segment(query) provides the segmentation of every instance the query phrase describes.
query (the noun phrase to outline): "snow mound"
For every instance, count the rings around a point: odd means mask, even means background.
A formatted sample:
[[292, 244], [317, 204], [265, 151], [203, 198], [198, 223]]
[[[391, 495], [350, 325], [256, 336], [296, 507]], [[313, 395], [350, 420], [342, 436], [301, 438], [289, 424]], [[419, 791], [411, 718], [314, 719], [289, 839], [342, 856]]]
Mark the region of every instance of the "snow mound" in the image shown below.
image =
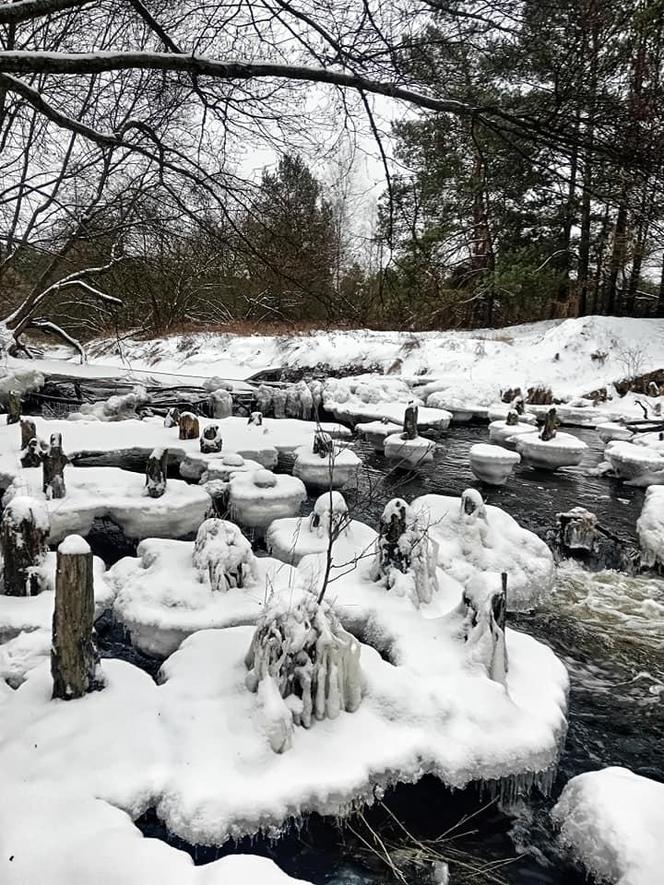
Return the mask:
[[524, 461], [534, 467], [553, 470], [563, 467], [578, 466], [583, 459], [588, 447], [583, 441], [570, 434], [558, 432], [553, 438], [546, 440], [541, 439], [538, 434], [522, 434], [517, 437], [515, 443], [516, 449]]
[[508, 450], [500, 446], [480, 443], [471, 446], [469, 453], [471, 470], [478, 479], [492, 485], [503, 485], [512, 473], [515, 466], [521, 462], [520, 454]]
[[426, 520], [429, 534], [438, 544], [438, 564], [444, 573], [462, 585], [479, 572], [508, 573], [507, 601], [508, 610], [530, 609], [546, 598], [553, 590], [555, 579], [554, 557], [546, 544], [533, 533], [520, 527], [513, 518], [499, 507], [484, 504], [478, 492], [470, 489], [460, 498], [436, 495], [426, 495], [412, 501], [413, 509], [418, 510]]
[[618, 478], [635, 485], [645, 486], [655, 484], [664, 484], [664, 442], [661, 447], [643, 441], [639, 444], [632, 442], [617, 440], [608, 443], [604, 452], [604, 456]]
[[620, 767], [610, 767], [602, 770], [580, 774], [569, 781], [552, 813], [554, 821], [560, 826], [560, 840], [596, 879], [616, 885], [661, 885], [664, 866], [664, 785]]
[[637, 531], [641, 548], [641, 559], [644, 566], [649, 567], [659, 566], [664, 569], [664, 486], [652, 486], [647, 489], [643, 506], [640, 516], [637, 522]]
[[256, 470], [233, 475], [228, 487], [228, 499], [230, 511], [234, 519], [241, 524], [249, 527], [264, 528], [277, 518], [292, 516], [299, 510], [301, 504], [306, 498], [306, 490], [304, 484], [298, 477], [280, 474], [274, 474], [266, 470]]

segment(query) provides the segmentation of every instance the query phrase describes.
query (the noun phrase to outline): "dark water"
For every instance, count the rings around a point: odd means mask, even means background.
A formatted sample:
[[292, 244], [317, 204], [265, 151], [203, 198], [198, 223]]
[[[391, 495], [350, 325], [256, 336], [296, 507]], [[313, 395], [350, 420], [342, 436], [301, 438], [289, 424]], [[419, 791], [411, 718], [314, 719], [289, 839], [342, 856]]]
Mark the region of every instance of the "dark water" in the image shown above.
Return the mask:
[[[567, 780], [578, 773], [619, 764], [664, 782], [664, 632], [657, 627], [664, 624], [664, 581], [592, 574], [573, 568], [550, 603], [535, 613], [511, 617], [511, 625], [546, 642], [567, 665], [571, 679], [568, 735], [551, 798], [534, 793], [507, 807], [483, 797], [476, 788], [452, 793], [433, 778], [389, 791], [381, 803], [341, 825], [313, 816], [299, 832], [294, 830], [276, 842], [255, 839], [217, 849], [188, 846], [170, 836], [150, 812], [137, 822], [145, 834], [164, 839], [190, 852], [197, 863], [206, 863], [232, 851], [249, 851], [273, 857], [286, 872], [321, 885], [380, 885], [397, 881], [420, 885], [430, 881], [432, 851], [450, 860], [451, 883], [507, 882], [522, 885], [579, 885], [587, 879], [558, 852], [548, 813]], [[448, 431], [433, 463], [414, 473], [391, 469], [382, 456], [362, 442], [351, 443], [366, 464], [358, 488], [346, 496], [357, 517], [375, 525], [385, 504], [392, 496], [411, 498], [428, 493], [459, 495], [469, 485], [479, 488], [487, 502], [501, 506], [525, 526], [547, 539], [554, 530], [557, 513], [579, 504], [595, 512], [606, 527], [632, 543], [644, 493], [592, 473], [601, 458], [602, 447], [593, 431], [573, 430], [591, 446], [582, 467], [551, 474], [520, 467], [504, 488], [489, 488], [475, 481], [468, 467], [468, 450], [473, 443], [488, 440], [486, 427], [467, 426]], [[156, 672], [154, 664], [127, 647], [126, 638], [108, 623], [99, 631], [103, 655], [115, 657], [128, 656], [138, 665]], [[643, 613], [642, 599], [656, 599], [661, 606], [662, 622]], [[386, 861], [383, 846], [400, 872], [394, 876]]]

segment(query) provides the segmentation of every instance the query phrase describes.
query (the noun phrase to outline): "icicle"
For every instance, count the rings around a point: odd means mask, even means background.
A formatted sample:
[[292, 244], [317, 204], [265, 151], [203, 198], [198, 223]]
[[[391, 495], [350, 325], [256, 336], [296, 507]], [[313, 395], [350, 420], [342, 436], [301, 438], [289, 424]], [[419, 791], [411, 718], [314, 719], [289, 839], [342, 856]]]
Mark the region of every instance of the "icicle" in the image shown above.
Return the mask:
[[225, 592], [234, 587], [242, 588], [255, 579], [255, 558], [249, 542], [235, 524], [218, 518], [211, 518], [204, 521], [198, 529], [193, 555], [193, 567], [199, 571], [199, 580], [204, 581], [206, 573], [209, 578], [210, 586], [213, 591]]

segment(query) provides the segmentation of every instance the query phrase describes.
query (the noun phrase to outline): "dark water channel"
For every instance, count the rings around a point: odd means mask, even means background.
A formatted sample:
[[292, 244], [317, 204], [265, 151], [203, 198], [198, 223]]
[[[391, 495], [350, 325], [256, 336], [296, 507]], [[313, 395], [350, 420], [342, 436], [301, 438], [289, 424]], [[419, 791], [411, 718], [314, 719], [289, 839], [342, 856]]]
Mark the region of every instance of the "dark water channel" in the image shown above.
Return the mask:
[[[560, 587], [552, 600], [535, 613], [511, 617], [511, 627], [530, 633], [553, 648], [569, 669], [571, 681], [568, 734], [551, 798], [535, 792], [508, 807], [472, 788], [453, 793], [429, 776], [417, 784], [390, 790], [378, 805], [342, 825], [315, 816], [274, 843], [262, 838], [216, 849], [187, 846], [167, 834], [155, 816], [148, 813], [138, 823], [145, 835], [161, 838], [190, 852], [197, 863], [206, 863], [232, 851], [248, 851], [273, 857], [286, 872], [321, 885], [381, 885], [397, 881], [418, 885], [431, 882], [432, 849], [450, 859], [451, 883], [501, 882], [522, 885], [578, 885], [587, 879], [558, 852], [548, 812], [570, 776], [611, 765], [619, 765], [664, 782], [664, 580], [614, 574], [594, 575], [577, 567], [563, 572]], [[594, 473], [603, 449], [593, 430], [572, 430], [591, 446], [582, 467], [552, 474], [519, 467], [505, 487], [491, 489], [476, 482], [469, 470], [468, 448], [475, 442], [489, 441], [486, 426], [455, 427], [445, 434], [434, 462], [414, 474], [389, 468], [383, 456], [361, 442], [351, 443], [366, 465], [358, 489], [345, 496], [357, 518], [375, 525], [386, 502], [394, 495], [410, 499], [428, 493], [459, 495], [468, 486], [480, 488], [487, 502], [503, 507], [523, 525], [547, 540], [555, 527], [556, 513], [579, 504], [595, 512], [607, 529], [635, 544], [635, 526], [644, 493]], [[107, 621], [99, 627], [103, 655], [126, 658], [154, 674], [156, 667], [127, 646], [126, 638]], [[374, 833], [384, 842], [402, 874], [395, 877], [389, 868]]]

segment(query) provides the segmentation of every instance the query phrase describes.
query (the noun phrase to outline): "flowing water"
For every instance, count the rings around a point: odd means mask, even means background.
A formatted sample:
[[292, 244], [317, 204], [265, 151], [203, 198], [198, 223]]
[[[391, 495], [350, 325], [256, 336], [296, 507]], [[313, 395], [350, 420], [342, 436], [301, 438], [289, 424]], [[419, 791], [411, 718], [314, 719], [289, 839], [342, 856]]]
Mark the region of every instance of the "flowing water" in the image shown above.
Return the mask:
[[[571, 684], [568, 734], [551, 798], [535, 793], [509, 806], [485, 799], [476, 788], [452, 793], [433, 778], [389, 791], [383, 803], [352, 819], [346, 827], [315, 817], [274, 844], [260, 839], [218, 849], [196, 849], [171, 838], [150, 813], [138, 822], [144, 833], [162, 838], [190, 851], [197, 863], [204, 863], [235, 849], [271, 855], [287, 872], [321, 885], [376, 885], [398, 881], [420, 885], [430, 881], [432, 849], [451, 859], [451, 883], [507, 882], [522, 885], [580, 885], [586, 878], [558, 852], [548, 812], [570, 776], [610, 765], [623, 765], [639, 773], [664, 782], [664, 582], [651, 576], [632, 577], [616, 572], [590, 572], [573, 563], [560, 566], [558, 592], [538, 612], [510, 617], [511, 627], [530, 633], [553, 648], [569, 669]], [[412, 473], [391, 469], [383, 457], [361, 441], [350, 444], [363, 458], [365, 466], [358, 489], [346, 496], [356, 517], [375, 525], [386, 502], [394, 495], [410, 499], [425, 493], [460, 494], [466, 487], [477, 486], [487, 502], [501, 506], [527, 528], [550, 540], [558, 512], [579, 504], [596, 513], [602, 524], [630, 544], [635, 544], [635, 526], [644, 494], [597, 474], [602, 447], [593, 431], [574, 430], [590, 447], [582, 467], [551, 474], [520, 467], [503, 488], [488, 489], [475, 481], [469, 469], [468, 450], [473, 443], [487, 440], [487, 427], [467, 426], [448, 430], [433, 462]], [[126, 642], [107, 626], [101, 635], [106, 656], [127, 655]], [[393, 875], [375, 834], [401, 872]]]

